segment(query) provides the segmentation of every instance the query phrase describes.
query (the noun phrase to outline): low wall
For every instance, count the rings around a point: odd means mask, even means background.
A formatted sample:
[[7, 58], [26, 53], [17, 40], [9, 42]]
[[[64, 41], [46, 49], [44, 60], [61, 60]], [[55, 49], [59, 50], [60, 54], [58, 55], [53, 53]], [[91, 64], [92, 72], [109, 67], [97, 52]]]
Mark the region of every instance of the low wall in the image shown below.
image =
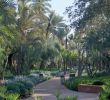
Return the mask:
[[95, 85], [90, 85], [84, 84], [80, 84], [78, 87], [78, 91], [81, 92], [94, 93], [99, 93], [103, 90], [101, 86]]

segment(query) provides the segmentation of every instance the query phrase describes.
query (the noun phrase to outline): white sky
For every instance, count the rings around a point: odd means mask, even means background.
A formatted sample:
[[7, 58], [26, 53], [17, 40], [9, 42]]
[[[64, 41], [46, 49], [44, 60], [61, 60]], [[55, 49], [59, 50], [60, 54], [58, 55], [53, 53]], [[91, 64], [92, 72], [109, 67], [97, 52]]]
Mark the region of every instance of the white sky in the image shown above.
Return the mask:
[[70, 4], [71, 6], [74, 0], [51, 0], [52, 9], [56, 11], [55, 12], [67, 19], [67, 15], [62, 14], [65, 12], [66, 7], [70, 6]]

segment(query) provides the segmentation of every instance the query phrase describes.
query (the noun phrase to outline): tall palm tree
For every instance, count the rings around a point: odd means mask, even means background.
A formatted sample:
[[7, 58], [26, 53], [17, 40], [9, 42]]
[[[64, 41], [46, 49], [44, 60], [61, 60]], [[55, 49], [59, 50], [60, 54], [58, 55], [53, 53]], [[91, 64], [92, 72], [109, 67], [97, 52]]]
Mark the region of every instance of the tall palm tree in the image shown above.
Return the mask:
[[14, 18], [15, 6], [13, 2], [13, 0], [9, 1], [11, 0], [0, 0], [0, 16], [2, 17], [2, 21], [1, 21], [3, 25], [9, 25], [9, 24], [14, 22]]
[[50, 8], [51, 6], [48, 2], [52, 0], [32, 0], [32, 4], [33, 2], [32, 6], [34, 9], [37, 15], [38, 14], [45, 14], [45, 13], [50, 11]]
[[47, 33], [48, 35], [49, 32], [58, 37], [58, 39], [62, 41], [62, 40], [69, 32], [69, 31], [66, 24], [65, 25], [63, 17], [60, 16], [54, 13], [56, 12], [52, 11], [49, 16], [48, 18], [48, 22]]

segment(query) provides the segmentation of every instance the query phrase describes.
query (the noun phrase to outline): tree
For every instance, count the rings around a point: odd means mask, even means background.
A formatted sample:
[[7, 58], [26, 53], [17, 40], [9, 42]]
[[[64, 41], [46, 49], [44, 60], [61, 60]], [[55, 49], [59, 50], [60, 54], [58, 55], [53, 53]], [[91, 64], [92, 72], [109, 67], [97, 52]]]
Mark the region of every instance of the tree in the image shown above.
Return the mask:
[[[108, 0], [85, 0], [79, 0], [75, 2], [76, 9], [74, 14], [73, 6], [68, 7], [66, 10], [68, 14], [70, 19], [71, 19], [71, 27], [74, 27], [76, 31], [75, 36], [76, 38], [79, 37], [78, 39], [84, 49], [86, 53], [87, 60], [86, 62], [86, 66], [89, 66], [85, 68], [88, 70], [88, 69], [90, 70], [92, 69], [91, 73], [92, 71], [93, 73], [93, 68], [95, 68], [95, 73], [96, 72], [96, 68], [95, 67], [97, 66], [97, 69], [101, 69], [106, 70], [104, 69], [107, 68], [109, 69], [109, 65], [110, 65], [107, 59], [109, 59], [109, 53], [108, 53], [110, 49], [109, 47], [104, 48], [106, 47], [103, 45], [110, 44], [106, 41], [108, 41], [109, 35], [109, 16], [109, 5], [110, 1]], [[96, 61], [94, 60], [97, 56], [99, 58]], [[108, 55], [108, 58], [105, 57]], [[98, 61], [99, 62], [97, 65], [97, 62]], [[105, 68], [103, 66], [106, 66]], [[89, 73], [88, 73], [89, 75], [91, 74]], [[107, 64], [104, 63], [106, 62]], [[92, 68], [89, 67], [91, 66]], [[104, 60], [103, 58], [104, 56]], [[92, 74], [91, 76], [93, 76]], [[72, 19], [73, 18], [75, 19]], [[94, 54], [96, 55], [93, 55]]]
[[16, 32], [16, 28], [15, 25], [16, 27], [15, 19], [14, 15], [15, 17], [15, 6], [13, 1], [11, 0], [12, 1], [8, 0], [1, 0], [0, 3], [0, 39], [1, 37], [0, 47], [1, 54], [0, 58], [1, 56], [0, 60], [1, 58], [0, 64], [1, 68], [0, 68], [1, 70], [0, 71], [1, 77], [4, 77], [4, 74], [7, 68], [8, 63], [9, 59], [8, 59], [9, 57], [9, 53], [10, 55], [11, 51], [16, 43], [16, 41], [18, 37], [19, 36], [17, 30]]

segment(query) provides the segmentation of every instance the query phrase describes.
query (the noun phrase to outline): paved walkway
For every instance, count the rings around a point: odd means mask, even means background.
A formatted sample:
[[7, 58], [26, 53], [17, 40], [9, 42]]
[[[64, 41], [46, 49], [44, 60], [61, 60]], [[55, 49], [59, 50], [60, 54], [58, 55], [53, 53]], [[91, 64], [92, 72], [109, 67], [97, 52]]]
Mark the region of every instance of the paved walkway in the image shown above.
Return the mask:
[[74, 95], [78, 97], [78, 100], [99, 100], [97, 99], [98, 95], [99, 94], [87, 93], [74, 92], [72, 91], [67, 89], [65, 86], [61, 85], [60, 80], [60, 78], [56, 78], [56, 77], [52, 79], [42, 83], [36, 86], [34, 90], [34, 94], [32, 95], [33, 96], [27, 99], [23, 99], [26, 100], [36, 100], [38, 99], [34, 99], [38, 96], [42, 97], [42, 100], [57, 100], [55, 96], [56, 92], [57, 92], [61, 93], [61, 97], [70, 96], [74, 96]]

